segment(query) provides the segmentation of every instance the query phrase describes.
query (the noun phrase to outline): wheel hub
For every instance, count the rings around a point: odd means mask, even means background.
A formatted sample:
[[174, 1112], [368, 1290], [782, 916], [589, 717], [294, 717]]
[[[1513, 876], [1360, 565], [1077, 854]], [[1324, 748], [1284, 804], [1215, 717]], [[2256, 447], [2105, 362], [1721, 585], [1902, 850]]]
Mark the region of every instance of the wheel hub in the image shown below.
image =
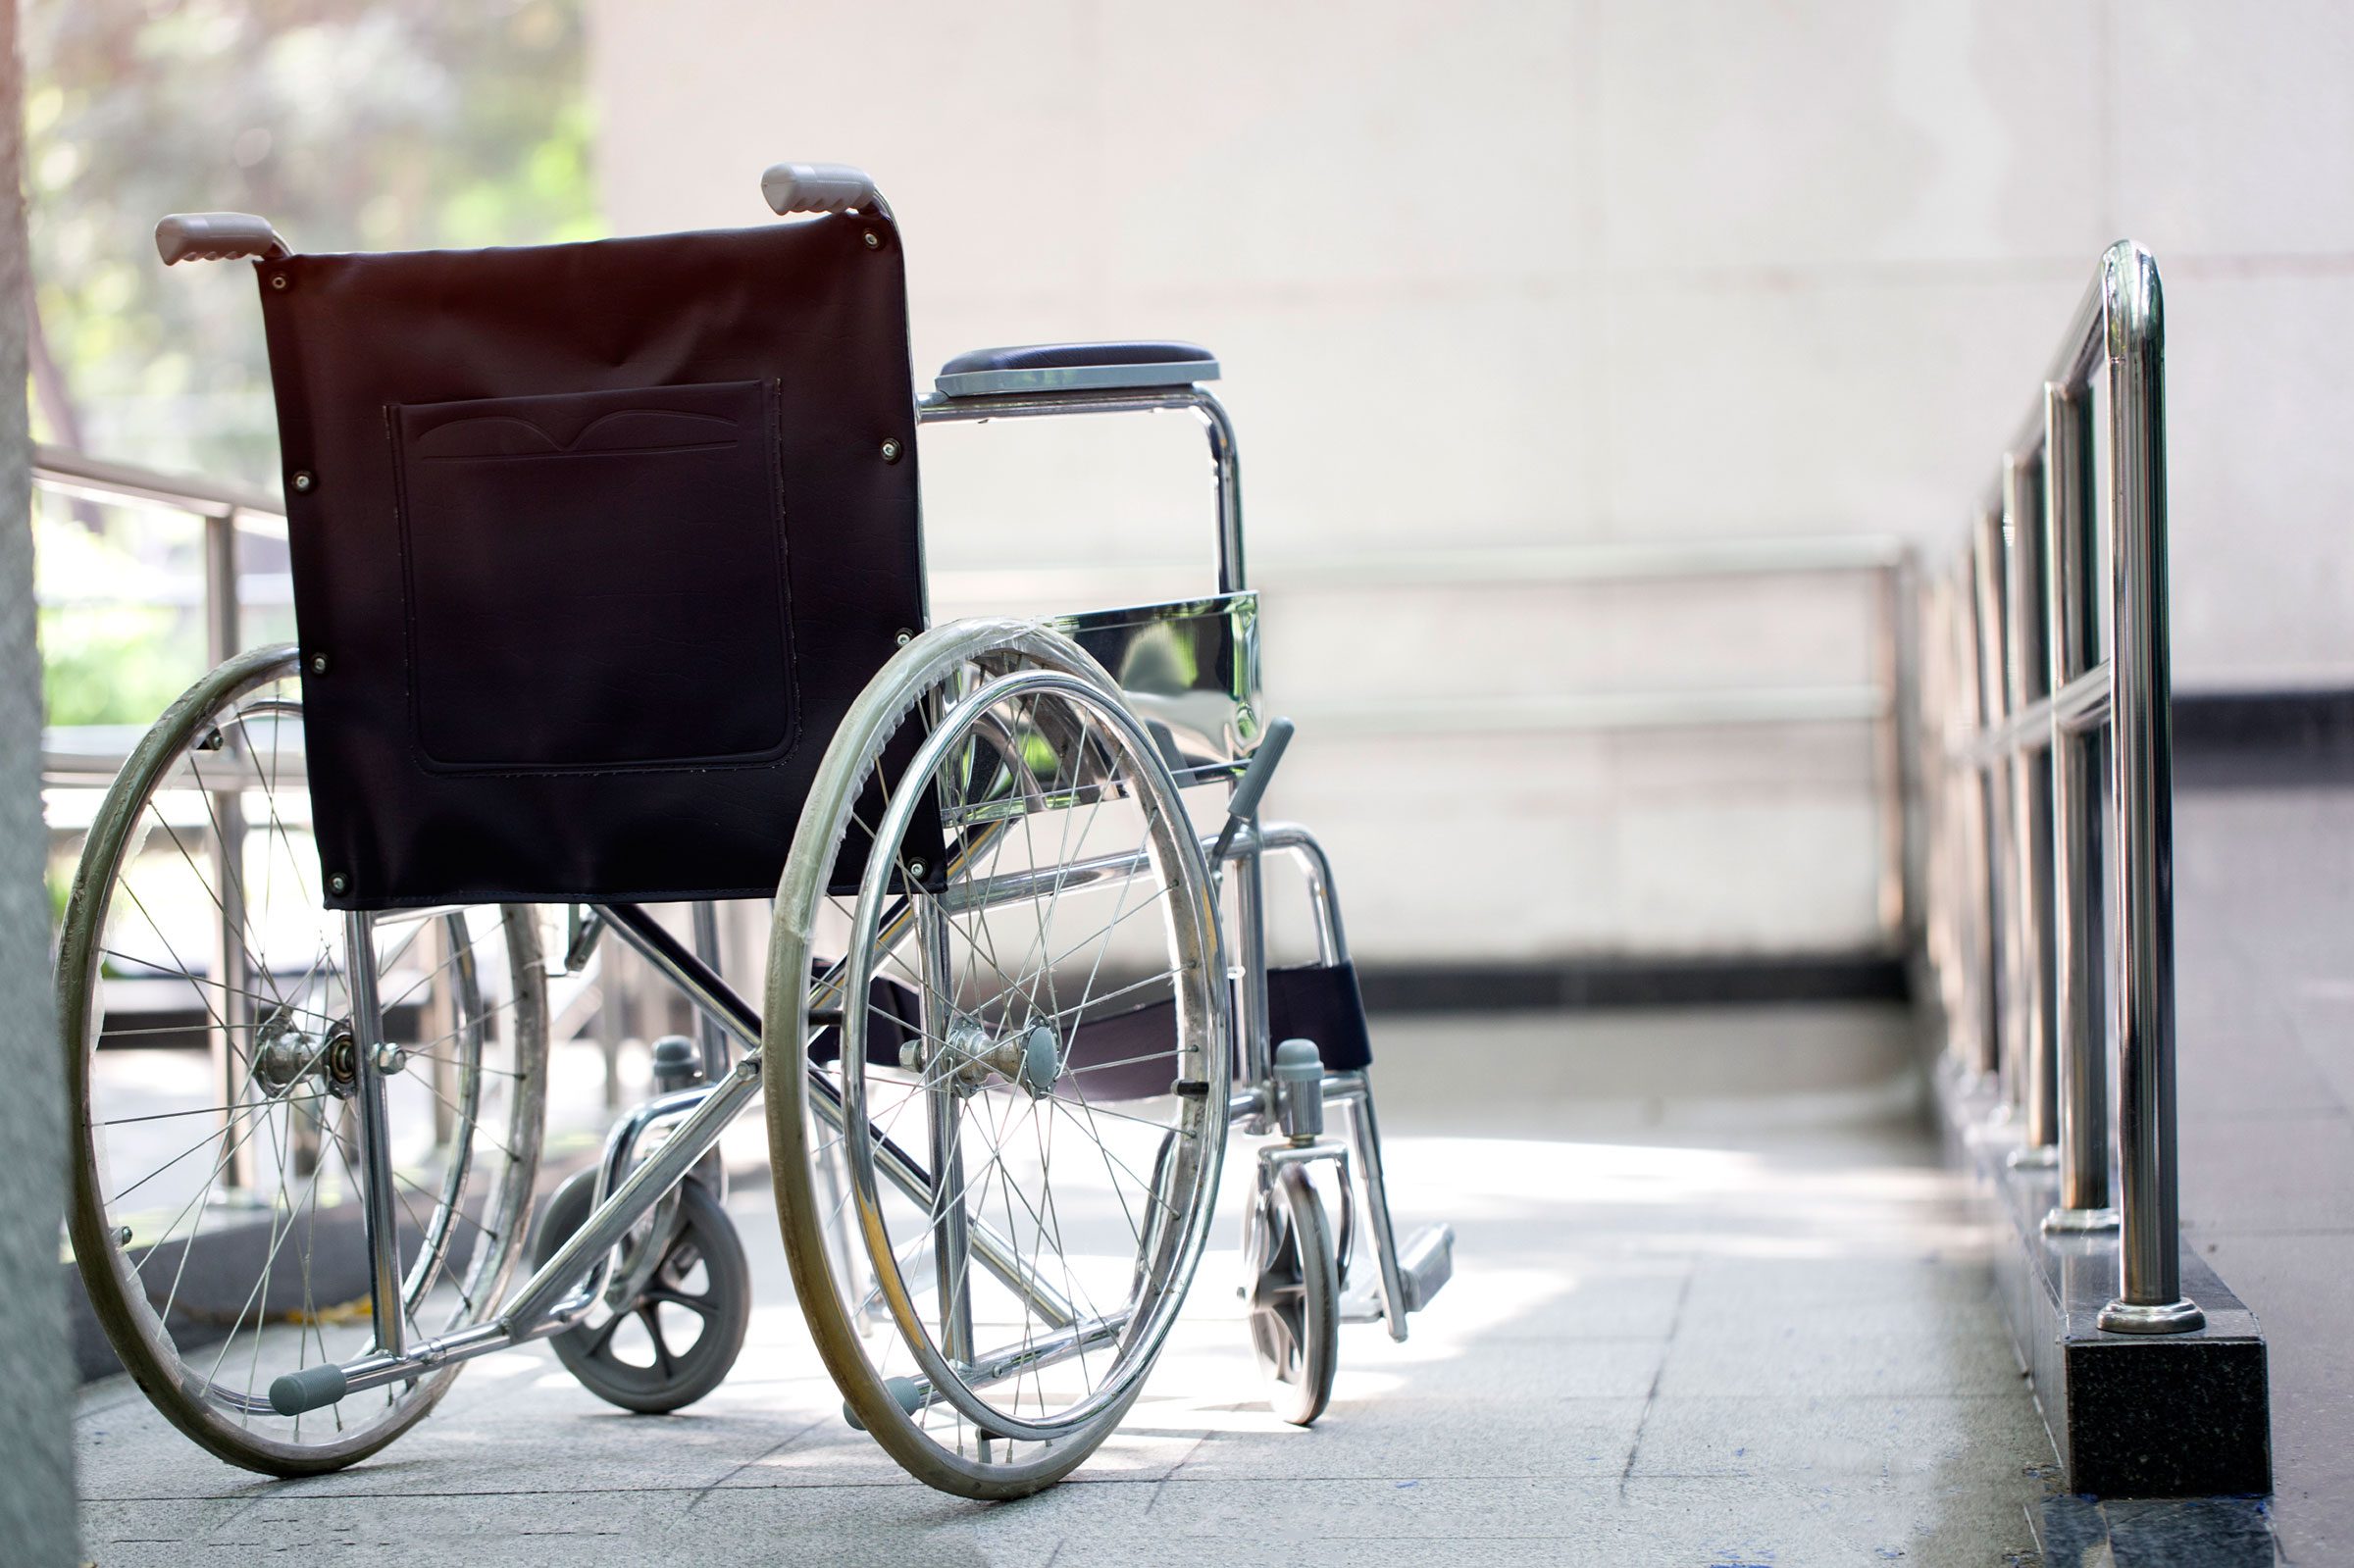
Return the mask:
[[289, 1011], [281, 1008], [257, 1029], [252, 1077], [256, 1087], [272, 1096], [282, 1096], [307, 1080], [320, 1075], [326, 1068], [321, 1037], [300, 1028]]
[[1050, 1024], [1040, 1022], [998, 1037], [978, 1019], [962, 1017], [950, 1024], [943, 1049], [949, 1081], [966, 1093], [980, 1088], [994, 1072], [1034, 1098], [1048, 1094], [1063, 1071], [1066, 1044]]
[[325, 1086], [329, 1092], [339, 1097], [347, 1097], [356, 1089], [358, 1074], [358, 1048], [348, 1021], [339, 1023], [331, 1031], [326, 1048], [320, 1058], [324, 1072]]

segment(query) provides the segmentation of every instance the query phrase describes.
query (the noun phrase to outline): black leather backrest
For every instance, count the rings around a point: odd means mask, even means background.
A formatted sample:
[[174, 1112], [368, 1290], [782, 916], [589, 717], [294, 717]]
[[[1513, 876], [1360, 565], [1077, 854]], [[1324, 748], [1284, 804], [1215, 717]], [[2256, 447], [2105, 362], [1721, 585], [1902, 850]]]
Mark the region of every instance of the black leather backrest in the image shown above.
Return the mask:
[[923, 614], [912, 391], [901, 251], [889, 222], [840, 216], [748, 229], [469, 252], [295, 256], [258, 266], [284, 455], [313, 805], [325, 882], [336, 906], [370, 908], [453, 900], [647, 899], [764, 895], [774, 889], [810, 777], [844, 711]]

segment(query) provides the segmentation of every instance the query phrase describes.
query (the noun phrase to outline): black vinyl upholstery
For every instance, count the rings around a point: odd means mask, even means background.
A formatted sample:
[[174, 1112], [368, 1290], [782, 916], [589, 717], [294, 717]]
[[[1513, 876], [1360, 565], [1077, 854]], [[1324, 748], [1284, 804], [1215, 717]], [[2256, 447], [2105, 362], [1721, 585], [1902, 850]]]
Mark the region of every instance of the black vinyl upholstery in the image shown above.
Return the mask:
[[297, 256], [258, 264], [286, 476], [311, 795], [330, 904], [370, 909], [454, 900], [659, 900], [773, 893], [812, 773], [849, 702], [923, 616], [913, 408], [901, 253], [892, 225], [868, 215], [732, 230], [486, 251]]
[[[1106, 1101], [1150, 1097], [1169, 1092], [1176, 1074], [1176, 1020], [1173, 1002], [1163, 1000], [1086, 1022], [1073, 1030], [1064, 1082], [1091, 1100]], [[1373, 1059], [1355, 966], [1343, 965], [1271, 968], [1267, 971], [1270, 1039], [1307, 1038], [1314, 1042], [1327, 1072], [1362, 1071]]]
[[1214, 365], [1214, 356], [1203, 346], [1178, 340], [1124, 340], [1116, 341], [1024, 345], [987, 348], [962, 353], [942, 365], [942, 376], [1004, 370], [1045, 370], [1132, 365]]

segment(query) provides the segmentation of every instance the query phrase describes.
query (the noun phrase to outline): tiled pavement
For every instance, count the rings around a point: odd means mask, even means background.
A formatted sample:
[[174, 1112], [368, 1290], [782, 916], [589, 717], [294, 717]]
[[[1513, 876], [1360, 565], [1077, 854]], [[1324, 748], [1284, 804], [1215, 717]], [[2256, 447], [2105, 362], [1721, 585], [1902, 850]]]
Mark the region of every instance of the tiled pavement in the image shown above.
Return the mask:
[[1390, 1025], [1379, 1034], [1394, 1190], [1405, 1226], [1446, 1217], [1459, 1230], [1457, 1279], [1402, 1346], [1371, 1327], [1347, 1329], [1336, 1402], [1314, 1431], [1287, 1429], [1260, 1409], [1222, 1245], [1214, 1242], [1186, 1323], [1125, 1432], [1062, 1488], [1014, 1505], [975, 1506], [917, 1488], [849, 1430], [799, 1327], [770, 1214], [751, 1189], [735, 1204], [761, 1280], [749, 1345], [730, 1384], [695, 1410], [670, 1418], [628, 1417], [597, 1404], [537, 1347], [473, 1365], [436, 1415], [375, 1460], [333, 1478], [277, 1484], [222, 1466], [176, 1437], [120, 1381], [87, 1390], [78, 1430], [86, 1554], [106, 1565], [378, 1559], [440, 1562], [1322, 1563], [1999, 1564], [2033, 1560], [2024, 1507], [2046, 1490], [2052, 1456], [1986, 1290], [1985, 1244], [1898, 1087], [1715, 1101], [1574, 1093], [1577, 1062], [1620, 1062], [1628, 1050], [1771, 1050], [1777, 1040], [1867, 1041], [1856, 1059], [1895, 1060], [1879, 1043], [1901, 1021], [1796, 1010], [1680, 1020], [1530, 1019]]

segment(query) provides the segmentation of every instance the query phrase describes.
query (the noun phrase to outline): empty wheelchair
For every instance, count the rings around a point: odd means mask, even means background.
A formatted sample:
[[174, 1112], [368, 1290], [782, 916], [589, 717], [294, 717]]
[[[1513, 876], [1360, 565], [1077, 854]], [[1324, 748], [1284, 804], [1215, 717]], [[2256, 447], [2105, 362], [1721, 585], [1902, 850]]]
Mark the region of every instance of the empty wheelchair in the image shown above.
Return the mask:
[[[1244, 1223], [1249, 1331], [1280, 1415], [1306, 1424], [1328, 1401], [1343, 1318], [1380, 1319], [1397, 1339], [1450, 1274], [1451, 1232], [1393, 1236], [1368, 1073], [1370, 1050], [1329, 865], [1310, 835], [1256, 812], [1291, 727], [1263, 715], [1232, 437], [1205, 352], [1178, 343], [1066, 345], [964, 355], [914, 397], [898, 228], [855, 170], [780, 165], [762, 183], [782, 226], [480, 252], [297, 255], [259, 218], [175, 216], [157, 229], [164, 260], [247, 258], [256, 265], [283, 452], [298, 644], [249, 651], [204, 677], [136, 746], [90, 824], [61, 933], [58, 994], [77, 1113], [70, 1237], [92, 1305], [128, 1370], [174, 1424], [225, 1460], [284, 1476], [349, 1465], [419, 1421], [469, 1358], [543, 1338], [591, 1391], [630, 1410], [676, 1410], [719, 1386], [745, 1336], [749, 1270], [725, 1207], [718, 1138], [763, 1100], [778, 1214], [799, 1303], [851, 1421], [931, 1486], [980, 1499], [1036, 1492], [1082, 1463], [1138, 1398], [1195, 1279], [1233, 1132], [1260, 1138]], [[1217, 473], [1218, 591], [1196, 600], [1050, 618], [929, 624], [918, 514], [918, 427], [942, 422], [1143, 410], [1189, 410], [1206, 424]], [[553, 1011], [618, 941], [691, 1003], [703, 1035], [657, 1042], [655, 1088], [538, 1207]], [[1317, 963], [1269, 967], [1261, 864], [1294, 861], [1313, 906]], [[767, 899], [765, 993], [756, 1009], [720, 973], [711, 906]], [[113, 1067], [164, 1032], [210, 1046], [134, 1074]], [[644, 907], [690, 905], [688, 940]]]

